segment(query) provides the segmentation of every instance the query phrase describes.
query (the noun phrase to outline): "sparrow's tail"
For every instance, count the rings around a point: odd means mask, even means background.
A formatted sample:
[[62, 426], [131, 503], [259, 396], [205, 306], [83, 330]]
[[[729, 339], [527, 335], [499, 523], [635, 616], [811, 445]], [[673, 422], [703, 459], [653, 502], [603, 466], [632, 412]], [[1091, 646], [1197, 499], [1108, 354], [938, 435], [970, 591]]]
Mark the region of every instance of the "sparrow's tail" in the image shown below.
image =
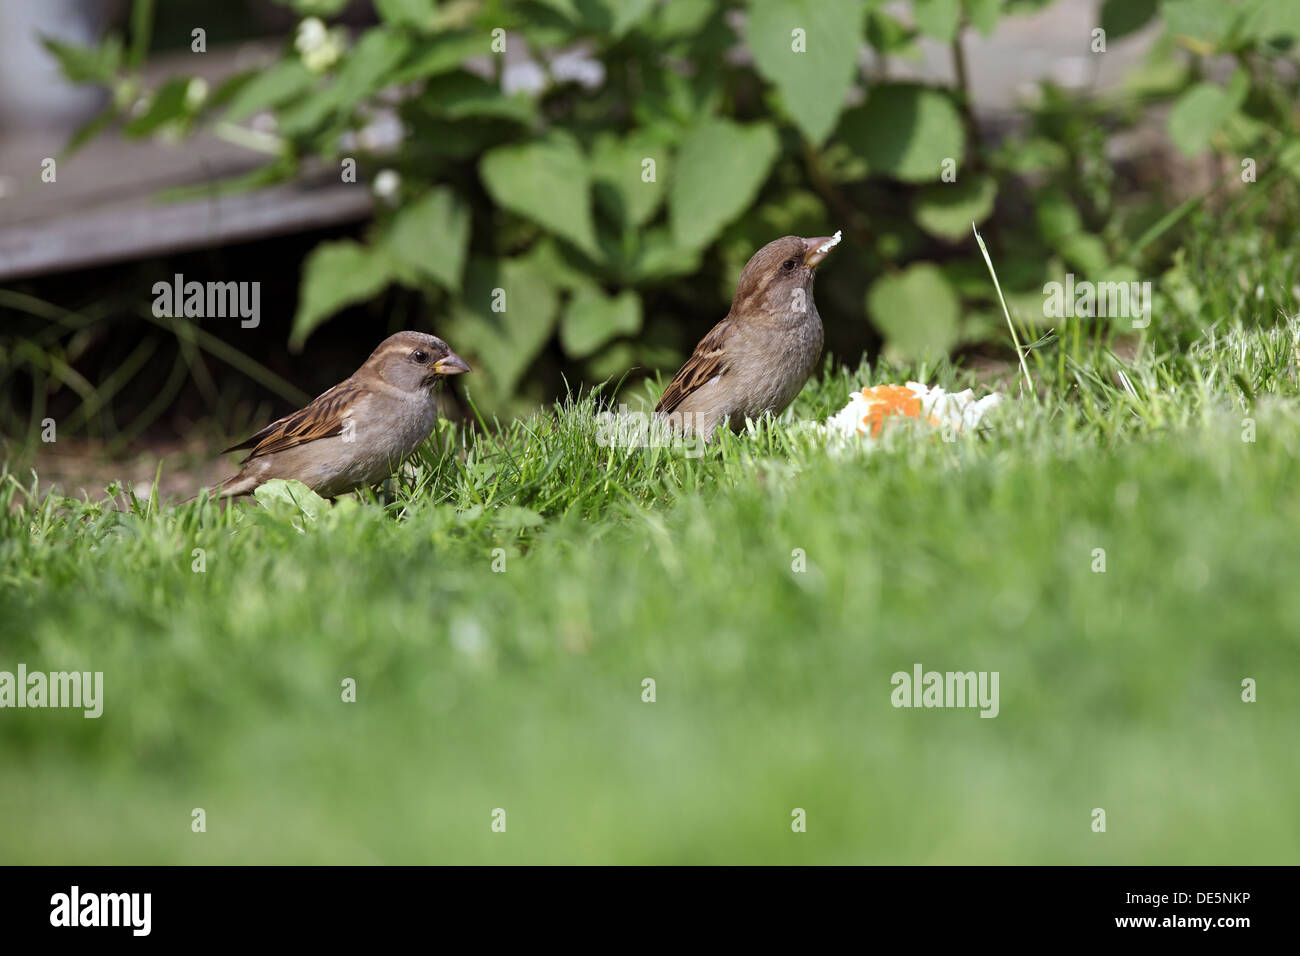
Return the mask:
[[225, 497], [236, 497], [249, 494], [263, 481], [260, 477], [242, 471], [224, 480], [217, 490], [219, 495]]
[[[260, 481], [254, 477], [241, 472], [227, 478], [214, 489], [209, 490], [210, 496], [215, 499], [226, 497], [231, 498], [249, 494], [256, 488]], [[180, 503], [187, 504], [196, 500], [200, 496], [196, 494]]]

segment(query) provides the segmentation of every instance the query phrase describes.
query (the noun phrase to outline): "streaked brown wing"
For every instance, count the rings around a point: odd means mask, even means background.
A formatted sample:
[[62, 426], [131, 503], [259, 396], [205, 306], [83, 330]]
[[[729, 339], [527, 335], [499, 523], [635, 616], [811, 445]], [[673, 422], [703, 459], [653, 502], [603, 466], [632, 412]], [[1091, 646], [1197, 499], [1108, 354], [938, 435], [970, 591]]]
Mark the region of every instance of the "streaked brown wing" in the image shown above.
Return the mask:
[[723, 319], [699, 342], [691, 356], [668, 385], [655, 409], [657, 413], [671, 413], [684, 399], [715, 377], [725, 374], [729, 366], [724, 357], [723, 344], [731, 329], [731, 319]]
[[246, 440], [223, 450], [222, 454], [246, 448], [252, 448], [247, 460], [341, 433], [345, 416], [351, 407], [369, 391], [352, 379], [348, 379], [323, 393], [305, 407], [272, 423]]

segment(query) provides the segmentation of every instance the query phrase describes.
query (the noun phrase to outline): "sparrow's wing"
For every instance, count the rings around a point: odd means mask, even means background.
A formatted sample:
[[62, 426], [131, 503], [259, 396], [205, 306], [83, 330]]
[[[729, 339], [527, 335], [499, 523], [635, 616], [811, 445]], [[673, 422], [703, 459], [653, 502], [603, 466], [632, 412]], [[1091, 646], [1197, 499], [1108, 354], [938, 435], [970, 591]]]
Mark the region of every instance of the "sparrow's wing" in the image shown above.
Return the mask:
[[692, 354], [668, 385], [655, 409], [657, 413], [670, 413], [690, 395], [706, 383], [726, 373], [730, 364], [725, 355], [725, 343], [733, 329], [733, 323], [729, 318], [721, 321], [699, 342]]
[[247, 460], [277, 452], [309, 442], [341, 433], [348, 413], [369, 390], [349, 378], [323, 393], [305, 407], [272, 423], [243, 442], [223, 450], [222, 454], [246, 448], [253, 448]]

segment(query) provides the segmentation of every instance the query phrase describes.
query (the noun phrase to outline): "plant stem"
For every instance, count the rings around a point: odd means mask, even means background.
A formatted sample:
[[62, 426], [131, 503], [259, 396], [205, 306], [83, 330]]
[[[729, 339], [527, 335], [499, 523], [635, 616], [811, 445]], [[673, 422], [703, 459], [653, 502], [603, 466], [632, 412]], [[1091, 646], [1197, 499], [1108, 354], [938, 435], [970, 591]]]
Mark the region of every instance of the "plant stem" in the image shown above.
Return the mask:
[[975, 117], [970, 93], [968, 69], [961, 40], [961, 34], [964, 27], [964, 23], [958, 29], [951, 44], [951, 50], [959, 95], [959, 108], [965, 130], [968, 152], [971, 158], [971, 164], [977, 168], [981, 167], [980, 144], [980, 134], [977, 121]]

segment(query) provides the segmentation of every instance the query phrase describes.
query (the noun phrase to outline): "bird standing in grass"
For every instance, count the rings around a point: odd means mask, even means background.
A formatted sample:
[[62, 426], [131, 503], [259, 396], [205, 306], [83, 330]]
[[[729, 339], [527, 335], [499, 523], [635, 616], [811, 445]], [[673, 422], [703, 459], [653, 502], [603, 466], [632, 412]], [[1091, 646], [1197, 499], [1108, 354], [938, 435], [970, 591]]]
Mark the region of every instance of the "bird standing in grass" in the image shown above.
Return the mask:
[[734, 431], [766, 412], [778, 414], [792, 402], [815, 368], [823, 347], [824, 330], [813, 299], [814, 276], [816, 267], [841, 239], [838, 231], [833, 237], [804, 238], [789, 236], [770, 242], [753, 255], [742, 272], [729, 314], [707, 334], [669, 384], [656, 407], [656, 413], [668, 417], [676, 425], [707, 438], [725, 421]]
[[328, 498], [380, 482], [392, 475], [429, 435], [436, 419], [435, 384], [443, 377], [468, 372], [470, 367], [439, 338], [421, 332], [403, 331], [386, 338], [352, 376], [323, 393], [302, 409], [276, 421], [247, 439], [223, 452], [252, 448], [240, 471], [220, 484], [218, 493], [226, 497], [248, 494], [261, 484], [275, 478], [299, 480], [321, 496]]

